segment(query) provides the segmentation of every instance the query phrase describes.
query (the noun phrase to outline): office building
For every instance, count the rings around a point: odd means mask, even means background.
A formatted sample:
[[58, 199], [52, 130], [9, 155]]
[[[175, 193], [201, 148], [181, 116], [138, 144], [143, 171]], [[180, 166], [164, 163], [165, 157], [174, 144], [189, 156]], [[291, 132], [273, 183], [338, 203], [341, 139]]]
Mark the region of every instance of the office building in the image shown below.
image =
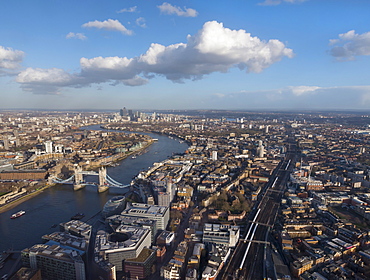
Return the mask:
[[53, 142], [51, 141], [47, 141], [44, 143], [45, 147], [45, 153], [48, 154], [53, 153]]
[[257, 157], [261, 158], [264, 157], [265, 154], [265, 150], [261, 140], [259, 140], [259, 143], [257, 149]]
[[217, 151], [212, 151], [212, 159], [213, 161], [217, 161], [218, 157], [217, 155]]
[[108, 223], [112, 230], [115, 231], [122, 225], [127, 225], [140, 227], [148, 229], [151, 231], [151, 243], [153, 243], [155, 239], [153, 238], [156, 236], [157, 232], [156, 222], [153, 220], [145, 218], [130, 217], [119, 215], [114, 215], [107, 218], [106, 219], [106, 223]]
[[3, 139], [3, 145], [5, 150], [9, 150], [9, 141], [8, 136], [4, 136]]
[[239, 226], [226, 225], [220, 224], [213, 224], [207, 223], [204, 225], [203, 234], [203, 243], [209, 243], [224, 244], [229, 246], [230, 247], [235, 247], [239, 239], [240, 231], [240, 230]]
[[171, 197], [170, 193], [166, 192], [158, 192], [158, 205], [161, 206], [165, 206], [169, 207], [171, 203]]
[[40, 269], [41, 271], [42, 279], [55, 280], [86, 280], [85, 269], [85, 265], [81, 257], [77, 251], [61, 247], [57, 245], [37, 244], [30, 248], [24, 249], [21, 255], [23, 264], [35, 270]]
[[126, 209], [121, 213], [122, 216], [135, 217], [139, 217], [151, 219], [156, 221], [157, 230], [165, 230], [167, 226], [169, 219], [169, 207], [163, 206], [151, 205], [139, 203], [131, 203], [133, 204], [128, 204]]
[[132, 279], [145, 279], [152, 273], [152, 269], [156, 259], [156, 255], [155, 251], [147, 248], [144, 248], [140, 254], [137, 258], [129, 259], [125, 260], [124, 263], [124, 270], [126, 275]]
[[144, 228], [133, 226], [122, 225], [117, 228], [115, 233], [110, 234], [102, 230], [98, 231], [96, 238], [95, 247], [96, 257], [96, 262], [102, 261], [106, 261], [115, 266], [116, 271], [123, 271], [123, 260], [128, 259], [132, 259], [137, 258], [145, 247], [149, 248], [151, 244], [151, 237], [150, 230]]

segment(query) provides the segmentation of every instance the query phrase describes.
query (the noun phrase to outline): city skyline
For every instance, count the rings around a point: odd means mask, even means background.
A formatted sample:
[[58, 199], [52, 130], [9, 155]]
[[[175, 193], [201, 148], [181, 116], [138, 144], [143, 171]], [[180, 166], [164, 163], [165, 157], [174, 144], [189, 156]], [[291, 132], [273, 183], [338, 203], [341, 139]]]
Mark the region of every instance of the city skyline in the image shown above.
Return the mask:
[[370, 85], [367, 81], [370, 58], [370, 34], [368, 12], [370, 5], [369, 1], [263, 0], [243, 1], [237, 2], [213, 1], [211, 6], [208, 1], [108, 1], [93, 1], [87, 5], [81, 2], [63, 1], [48, 2], [43, 0], [36, 3], [6, 2], [0, 12], [1, 27], [0, 32], [0, 109], [20, 108], [39, 109], [118, 109], [124, 107], [143, 109], [157, 109], [290, 110], [295, 109], [362, 110], [370, 108]]

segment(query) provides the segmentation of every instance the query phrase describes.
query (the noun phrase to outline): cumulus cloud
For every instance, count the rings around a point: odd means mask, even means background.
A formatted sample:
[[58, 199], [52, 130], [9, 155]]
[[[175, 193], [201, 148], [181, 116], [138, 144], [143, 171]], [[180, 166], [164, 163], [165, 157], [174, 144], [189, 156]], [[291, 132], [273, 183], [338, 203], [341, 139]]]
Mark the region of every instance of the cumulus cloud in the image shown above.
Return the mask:
[[69, 32], [66, 36], [67, 39], [75, 38], [81, 40], [86, 40], [87, 38], [83, 33], [79, 33]]
[[133, 6], [133, 7], [121, 9], [120, 11], [117, 11], [117, 13], [123, 13], [127, 12], [129, 13], [133, 13], [137, 11], [137, 6]]
[[0, 47], [0, 76], [5, 75], [12, 75], [14, 70], [20, 68], [20, 65], [23, 60], [24, 54], [24, 52], [19, 50], [13, 50], [12, 48], [8, 48], [1, 46]]
[[347, 32], [348, 33], [339, 34], [339, 39], [330, 39], [329, 44], [335, 46], [330, 50], [330, 54], [338, 60], [353, 60], [357, 56], [370, 55], [370, 31], [362, 34], [357, 34], [354, 29]]
[[308, 0], [266, 0], [263, 2], [259, 3], [259, 5], [267, 6], [271, 6], [278, 5], [282, 3], [291, 3], [289, 4], [301, 3], [306, 1]]
[[35, 68], [28, 68], [21, 72], [20, 72], [16, 78], [16, 81], [21, 84], [23, 90], [32, 92], [38, 94], [59, 94], [59, 87], [72, 86], [78, 86], [80, 78], [76, 75], [71, 74], [67, 72], [62, 69], [54, 68], [47, 69]]
[[144, 28], [146, 28], [146, 22], [144, 18], [142, 17], [140, 17], [136, 19], [136, 24], [141, 27]]
[[133, 34], [132, 30], [129, 30], [121, 24], [118, 20], [108, 19], [109, 20], [102, 21], [94, 20], [96, 21], [91, 21], [82, 25], [82, 27], [87, 28], [95, 28], [107, 30], [112, 31], [118, 31], [126, 35], [131, 35]]
[[157, 6], [162, 14], [166, 14], [170, 15], [174, 14], [178, 16], [187, 17], [195, 17], [199, 14], [198, 13], [196, 10], [189, 8], [184, 7], [184, 9], [172, 5], [166, 2], [165, 2], [161, 5]]
[[[216, 72], [226, 73], [230, 68], [238, 68], [247, 72], [259, 72], [286, 57], [293, 58], [293, 51], [276, 39], [265, 41], [253, 36], [244, 30], [232, 30], [224, 27], [222, 23], [211, 21], [204, 24], [202, 29], [195, 35], [187, 35], [187, 43], [180, 43], [167, 46], [153, 43], [145, 53], [137, 57], [130, 58], [124, 57], [110, 57], [80, 58], [80, 65], [81, 69], [80, 73], [69, 74], [63, 71], [54, 69], [53, 70], [29, 69], [19, 74], [17, 81], [30, 89], [34, 85], [54, 85], [58, 88], [66, 86], [85, 86], [94, 83], [101, 83], [108, 82], [113, 85], [120, 84], [135, 86], [146, 84], [148, 80], [158, 75], [166, 78], [172, 81], [181, 83], [188, 79], [193, 80], [201, 79], [206, 75]], [[56, 77], [55, 72], [60, 73], [60, 77]]]

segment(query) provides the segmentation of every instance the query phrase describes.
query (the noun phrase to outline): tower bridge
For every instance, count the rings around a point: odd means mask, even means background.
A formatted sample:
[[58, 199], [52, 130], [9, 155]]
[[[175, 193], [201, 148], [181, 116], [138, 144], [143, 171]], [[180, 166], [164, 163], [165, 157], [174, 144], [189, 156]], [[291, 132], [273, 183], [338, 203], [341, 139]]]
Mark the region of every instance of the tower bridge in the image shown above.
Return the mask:
[[[88, 185], [98, 185], [98, 192], [102, 192], [107, 191], [110, 187], [121, 188], [126, 188], [131, 186], [131, 184], [127, 184], [125, 185], [117, 181], [110, 177], [107, 173], [106, 167], [100, 167], [98, 172], [94, 171], [86, 171], [82, 170], [82, 167], [77, 165], [74, 170], [74, 174], [69, 178], [64, 180], [57, 177], [58, 176], [53, 176], [49, 179], [52, 183], [63, 184], [74, 184], [74, 190], [78, 190]], [[86, 182], [84, 178], [84, 174], [85, 175], [99, 176], [99, 183], [91, 182]]]

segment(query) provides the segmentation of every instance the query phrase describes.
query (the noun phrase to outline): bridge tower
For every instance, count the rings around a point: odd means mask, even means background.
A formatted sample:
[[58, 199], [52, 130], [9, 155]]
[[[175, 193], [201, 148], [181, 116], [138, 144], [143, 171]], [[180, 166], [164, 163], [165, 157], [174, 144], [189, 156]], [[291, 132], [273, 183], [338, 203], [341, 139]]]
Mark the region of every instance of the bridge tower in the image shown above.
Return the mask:
[[76, 165], [75, 168], [75, 183], [78, 184], [82, 183], [83, 181], [82, 167], [78, 165]]
[[75, 165], [75, 179], [74, 190], [78, 190], [86, 186], [83, 183], [83, 178], [82, 167], [78, 165]]
[[99, 172], [99, 181], [98, 192], [100, 193], [108, 190], [109, 188], [107, 184], [107, 182], [106, 175], [107, 177], [107, 172], [105, 167], [100, 167]]

